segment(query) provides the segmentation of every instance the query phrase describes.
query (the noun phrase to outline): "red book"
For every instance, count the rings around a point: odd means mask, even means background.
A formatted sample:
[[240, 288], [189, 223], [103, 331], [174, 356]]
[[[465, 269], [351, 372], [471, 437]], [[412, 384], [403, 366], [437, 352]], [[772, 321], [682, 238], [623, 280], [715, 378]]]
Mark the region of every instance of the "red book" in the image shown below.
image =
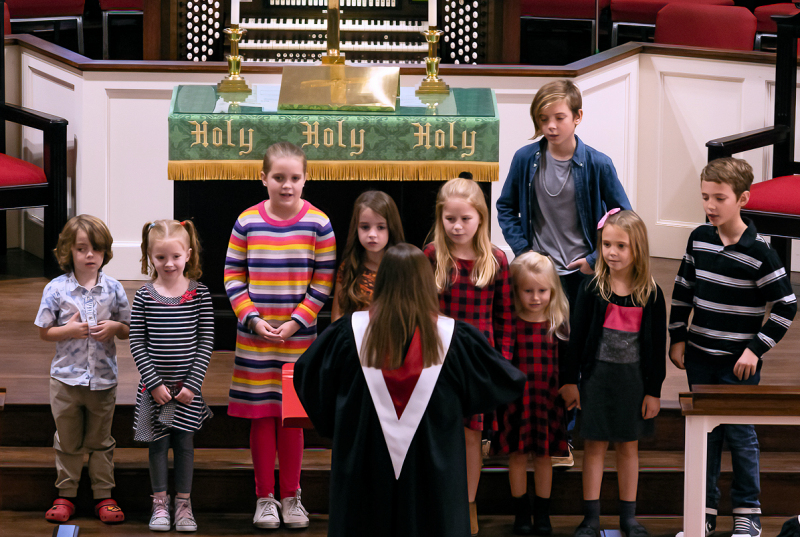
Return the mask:
[[284, 427], [291, 428], [313, 428], [312, 424], [300, 402], [294, 387], [293, 378], [294, 364], [284, 364], [282, 368], [282, 422]]

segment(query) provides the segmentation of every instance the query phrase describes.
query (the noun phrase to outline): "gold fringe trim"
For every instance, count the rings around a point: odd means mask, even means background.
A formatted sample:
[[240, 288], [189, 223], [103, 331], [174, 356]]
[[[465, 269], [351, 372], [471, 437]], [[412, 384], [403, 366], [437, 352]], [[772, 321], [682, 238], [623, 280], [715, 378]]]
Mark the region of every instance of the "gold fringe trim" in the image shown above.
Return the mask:
[[[451, 179], [466, 171], [472, 173], [474, 181], [493, 182], [499, 180], [499, 163], [492, 162], [460, 161], [308, 161], [309, 180], [352, 180], [359, 181], [374, 180], [397, 181], [439, 181]], [[190, 161], [168, 161], [168, 179], [178, 181], [203, 180], [259, 180], [262, 167], [262, 160], [237, 160], [233, 161], [221, 160], [194, 160]]]

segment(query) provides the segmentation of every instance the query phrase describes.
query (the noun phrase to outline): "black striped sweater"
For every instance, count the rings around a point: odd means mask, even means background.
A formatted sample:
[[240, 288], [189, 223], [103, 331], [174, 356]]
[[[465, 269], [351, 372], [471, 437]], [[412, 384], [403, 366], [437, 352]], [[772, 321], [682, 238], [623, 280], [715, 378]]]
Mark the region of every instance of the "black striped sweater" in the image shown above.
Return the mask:
[[[137, 401], [134, 419], [134, 430], [139, 425], [139, 412], [143, 397], [151, 397], [150, 391], [163, 384], [172, 387], [179, 383], [196, 394], [194, 400], [188, 405], [177, 403], [173, 424], [174, 428], [186, 431], [197, 431], [210, 414], [201, 396], [201, 389], [213, 349], [214, 323], [211, 296], [205, 285], [191, 280], [187, 291], [182, 297], [164, 297], [157, 292], [151, 282], [136, 291], [131, 314], [130, 348], [141, 377], [137, 392]], [[157, 420], [158, 412], [153, 412], [149, 418], [156, 434], [156, 439], [165, 436], [167, 431]]]
[[[796, 314], [796, 300], [787, 273], [775, 253], [757, 232], [752, 222], [746, 219], [747, 229], [736, 244], [724, 246], [715, 227], [710, 224], [700, 226], [692, 232], [674, 286], [669, 324], [671, 344], [687, 341], [687, 356], [711, 356], [734, 362], [740, 358], [745, 349], [749, 349], [760, 358], [784, 336]], [[769, 316], [764, 320], [768, 304], [772, 304]], [[688, 325], [689, 315], [693, 312], [692, 323]]]

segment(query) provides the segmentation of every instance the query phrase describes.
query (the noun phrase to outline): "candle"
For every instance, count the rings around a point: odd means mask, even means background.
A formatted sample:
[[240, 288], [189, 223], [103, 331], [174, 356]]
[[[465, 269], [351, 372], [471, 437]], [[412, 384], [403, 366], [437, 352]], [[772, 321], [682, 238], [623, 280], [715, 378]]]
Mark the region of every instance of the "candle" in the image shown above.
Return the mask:
[[437, 26], [437, 4], [438, 0], [428, 0], [428, 18], [429, 18], [428, 22], [429, 26]]
[[231, 0], [231, 24], [239, 24], [239, 19], [240, 18], [239, 11], [239, 0]]

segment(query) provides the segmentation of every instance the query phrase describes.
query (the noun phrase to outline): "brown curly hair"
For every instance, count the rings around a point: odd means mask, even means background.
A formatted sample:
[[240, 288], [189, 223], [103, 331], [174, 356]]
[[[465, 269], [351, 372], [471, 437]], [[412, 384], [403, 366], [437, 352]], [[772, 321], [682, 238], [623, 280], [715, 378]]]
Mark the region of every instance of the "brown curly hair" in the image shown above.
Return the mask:
[[76, 244], [77, 234], [80, 230], [85, 232], [93, 248], [104, 253], [104, 258], [100, 268], [106, 265], [113, 257], [112, 247], [113, 239], [109, 230], [105, 223], [97, 217], [83, 214], [73, 217], [67, 222], [59, 236], [56, 248], [54, 250], [54, 254], [61, 269], [66, 272], [74, 272], [74, 265], [72, 255], [72, 247]]

